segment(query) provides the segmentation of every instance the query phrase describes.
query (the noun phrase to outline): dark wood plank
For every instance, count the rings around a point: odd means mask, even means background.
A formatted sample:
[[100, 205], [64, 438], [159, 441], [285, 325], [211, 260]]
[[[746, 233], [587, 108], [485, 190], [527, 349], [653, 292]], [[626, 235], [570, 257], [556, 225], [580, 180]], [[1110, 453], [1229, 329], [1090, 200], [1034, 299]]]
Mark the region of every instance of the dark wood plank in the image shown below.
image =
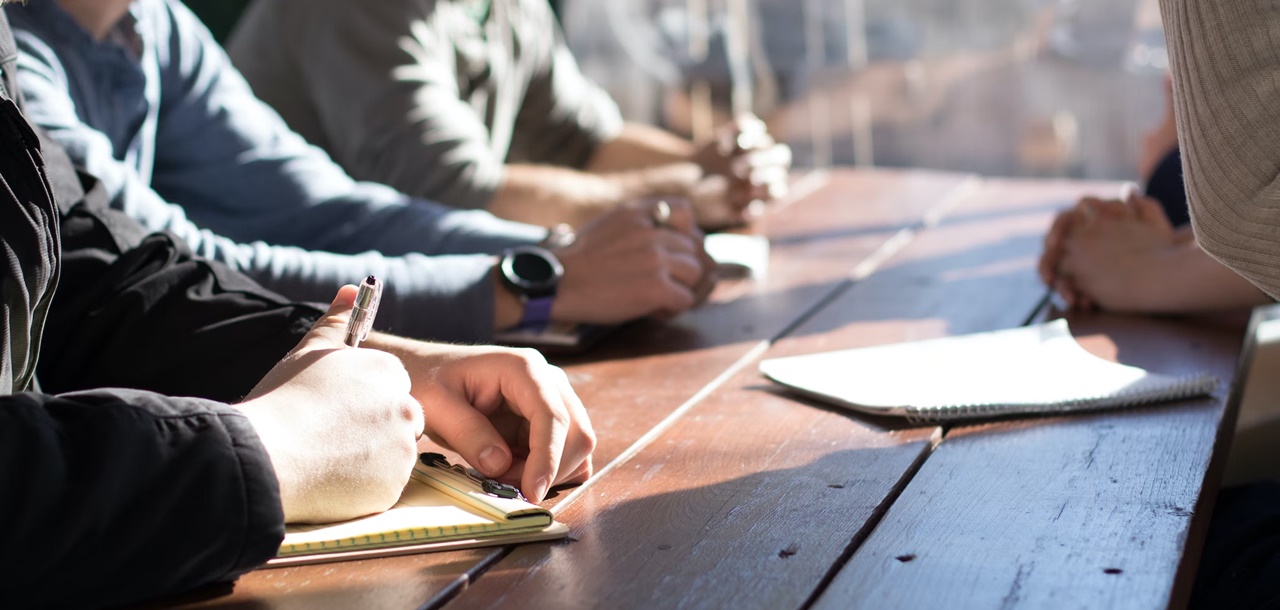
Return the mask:
[[[940, 428], [901, 428], [901, 422], [879, 421], [817, 406], [772, 391], [750, 365], [697, 404], [650, 445], [583, 488], [559, 514], [573, 529], [577, 542], [549, 547], [520, 547], [445, 608], [536, 607], [687, 607], [782, 608], [803, 606], [875, 522], [927, 454]], [[975, 188], [948, 217], [866, 279], [855, 283], [765, 353], [769, 357], [898, 341], [962, 330], [1017, 326], [1037, 308], [1045, 292], [1031, 272], [1041, 233], [1053, 211], [1082, 192], [1095, 192], [1099, 185], [996, 183]]]
[[[761, 343], [781, 333], [792, 322], [848, 282], [850, 265], [870, 255], [896, 233], [919, 224], [928, 210], [944, 205], [949, 195], [972, 178], [964, 175], [927, 172], [879, 170], [823, 172], [797, 181], [795, 196], [770, 212], [752, 229], [772, 239], [770, 274], [764, 282], [742, 281], [721, 285], [707, 306], [666, 323], [642, 322], [624, 329], [587, 356], [554, 360], [563, 365], [588, 408], [601, 442], [594, 458], [601, 469]], [[432, 598], [446, 599], [471, 580], [475, 572], [505, 550], [444, 553], [252, 572], [239, 580], [230, 595], [218, 592], [203, 605], [250, 605], [267, 608], [410, 607]], [[552, 507], [565, 496], [548, 499]]]
[[949, 432], [875, 530], [818, 601], [815, 608], [887, 608], [1100, 607], [1159, 608], [1182, 605], [1195, 564], [1180, 567], [1184, 554], [1197, 554], [1212, 498], [1203, 492], [1215, 489], [1231, 427], [1227, 398], [1244, 334], [1241, 320], [1183, 320], [1098, 316], [1072, 318], [1073, 330], [1084, 346], [1099, 356], [1165, 373], [1180, 374], [1207, 369], [1224, 381], [1215, 397], [1103, 414], [1022, 420], [959, 428]]
[[283, 610], [310, 610], [314, 608], [416, 608], [431, 597], [458, 591], [466, 587], [476, 573], [504, 554], [504, 549], [471, 549], [463, 551], [273, 569], [262, 569], [249, 573], [231, 585], [212, 587], [177, 598], [163, 600], [149, 607], [162, 608], [182, 607], [199, 608], [269, 608]]

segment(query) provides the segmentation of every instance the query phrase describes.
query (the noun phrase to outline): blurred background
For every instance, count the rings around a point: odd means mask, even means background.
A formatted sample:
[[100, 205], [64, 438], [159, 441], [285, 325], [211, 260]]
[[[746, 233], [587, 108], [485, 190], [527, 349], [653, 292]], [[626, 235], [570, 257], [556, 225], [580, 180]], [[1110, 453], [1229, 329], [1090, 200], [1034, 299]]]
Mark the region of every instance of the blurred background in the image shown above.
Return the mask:
[[[865, 165], [930, 168], [1012, 176], [1136, 179], [1142, 134], [1158, 123], [1164, 111], [1162, 84], [1167, 65], [1157, 0], [550, 0], [584, 71], [612, 93], [629, 119], [657, 123], [692, 136], [702, 136], [736, 108], [749, 109], [769, 121], [772, 132], [792, 146], [798, 166]], [[248, 0], [187, 0], [219, 37], [225, 36]]]
[[629, 119], [652, 122], [698, 137], [734, 111], [749, 109], [768, 121], [774, 134], [793, 146], [798, 166], [871, 165], [969, 171], [995, 175], [1135, 179], [1142, 134], [1157, 124], [1164, 111], [1162, 84], [1167, 65], [1157, 0], [560, 0], [556, 4], [568, 41], [586, 73], [611, 91]]

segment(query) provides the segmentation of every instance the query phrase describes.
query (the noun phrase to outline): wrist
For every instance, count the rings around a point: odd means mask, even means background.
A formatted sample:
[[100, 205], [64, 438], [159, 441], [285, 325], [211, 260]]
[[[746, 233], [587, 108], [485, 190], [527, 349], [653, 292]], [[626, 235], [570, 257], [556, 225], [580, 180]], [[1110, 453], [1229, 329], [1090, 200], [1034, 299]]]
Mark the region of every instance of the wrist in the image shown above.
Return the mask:
[[505, 330], [516, 326], [520, 321], [523, 314], [523, 304], [521, 300], [504, 279], [500, 267], [501, 263], [499, 261], [494, 264], [491, 274], [491, 279], [493, 283], [494, 297], [494, 330]]
[[289, 435], [276, 420], [273, 415], [278, 408], [271, 394], [267, 394], [231, 406], [248, 420], [267, 455], [276, 478], [282, 511], [286, 522], [298, 521], [299, 516], [297, 512], [300, 483], [295, 461], [288, 447], [290, 440]]
[[[555, 254], [545, 248], [534, 246], [516, 246], [503, 252], [499, 268], [504, 287], [519, 300], [521, 313], [518, 325], [524, 329], [535, 330], [543, 328], [551, 319], [550, 314], [564, 270], [562, 264]], [[561, 234], [559, 241], [564, 241], [569, 236]]]

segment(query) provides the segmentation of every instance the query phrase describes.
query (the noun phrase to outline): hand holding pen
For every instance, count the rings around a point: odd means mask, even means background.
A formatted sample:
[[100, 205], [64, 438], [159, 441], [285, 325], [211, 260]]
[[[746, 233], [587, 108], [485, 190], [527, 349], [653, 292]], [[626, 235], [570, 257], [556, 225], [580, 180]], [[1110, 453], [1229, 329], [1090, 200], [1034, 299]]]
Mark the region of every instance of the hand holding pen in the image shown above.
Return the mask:
[[375, 349], [349, 349], [348, 337], [353, 331], [356, 343], [366, 333], [377, 297], [376, 282], [367, 282], [363, 297], [354, 285], [342, 287], [328, 308], [294, 349], [282, 359], [236, 407], [247, 417], [271, 460], [279, 485], [281, 507], [288, 522], [332, 522], [381, 511], [395, 504], [417, 459], [417, 437], [424, 431], [423, 409], [411, 393], [413, 383], [403, 363], [394, 355]]

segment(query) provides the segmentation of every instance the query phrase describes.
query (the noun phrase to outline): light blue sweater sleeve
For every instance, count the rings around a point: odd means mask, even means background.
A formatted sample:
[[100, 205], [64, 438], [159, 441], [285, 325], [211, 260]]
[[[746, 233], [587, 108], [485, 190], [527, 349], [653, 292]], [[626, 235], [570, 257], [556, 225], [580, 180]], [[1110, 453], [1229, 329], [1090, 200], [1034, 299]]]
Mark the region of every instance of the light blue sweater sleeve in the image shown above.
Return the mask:
[[[169, 230], [187, 242], [197, 254], [225, 262], [292, 299], [328, 301], [339, 286], [373, 273], [387, 281], [378, 327], [405, 335], [455, 341], [484, 341], [493, 334], [492, 254], [512, 245], [535, 242], [545, 237], [545, 229], [500, 220], [482, 211], [455, 211], [431, 202], [412, 199], [386, 187], [353, 181], [324, 154], [287, 129], [276, 114], [255, 98], [205, 29], [183, 6], [162, 0], [140, 0], [134, 6], [146, 45], [141, 63], [148, 102], [158, 105], [153, 126], [143, 125], [139, 138], [154, 138], [154, 144], [118, 153], [110, 137], [83, 120], [96, 110], [75, 105], [93, 96], [75, 94], [73, 88], [85, 85], [79, 47], [56, 36], [40, 37], [39, 23], [25, 30], [25, 19], [14, 19], [21, 53], [19, 79], [30, 117], [67, 149], [74, 161], [102, 180], [117, 205], [150, 230]], [[154, 154], [150, 165], [128, 155]], [[151, 167], [150, 177], [138, 167]]]

